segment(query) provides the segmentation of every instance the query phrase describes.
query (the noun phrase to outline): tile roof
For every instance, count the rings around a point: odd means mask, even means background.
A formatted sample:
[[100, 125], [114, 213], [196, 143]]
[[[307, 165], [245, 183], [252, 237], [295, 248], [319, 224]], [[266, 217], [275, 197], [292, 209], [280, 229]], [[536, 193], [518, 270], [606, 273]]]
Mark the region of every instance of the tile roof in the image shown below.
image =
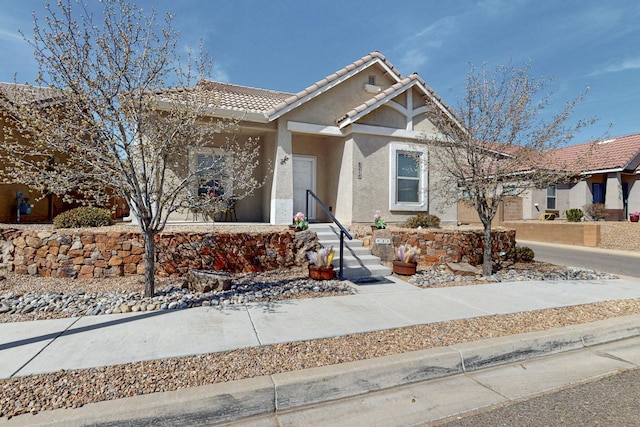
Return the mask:
[[445, 110], [449, 111], [444, 103], [423, 80], [415, 73], [406, 78], [379, 52], [375, 51], [368, 54], [295, 94], [277, 91], [255, 88], [205, 80], [198, 83], [194, 88], [202, 88], [212, 92], [209, 102], [211, 106], [215, 106], [221, 109], [262, 114], [267, 121], [271, 121], [329, 89], [340, 82], [363, 69], [377, 63], [381, 64], [396, 81], [392, 86], [386, 89], [361, 105], [346, 113], [335, 122], [339, 124], [350, 118], [354, 118], [367, 109], [381, 102], [387, 98], [404, 90], [411, 85], [419, 84], [423, 89], [426, 98], [431, 98]]
[[638, 166], [640, 161], [639, 157], [640, 153], [640, 134], [632, 134], [603, 140], [598, 142], [592, 142], [574, 145], [557, 149], [553, 153], [554, 161], [560, 164], [573, 164], [583, 172], [593, 172], [603, 170], [619, 170], [634, 171]]
[[267, 115], [271, 117], [290, 106], [305, 99], [307, 97], [314, 94], [330, 85], [344, 76], [359, 68], [371, 63], [379, 62], [385, 65], [391, 73], [399, 82], [403, 78], [401, 74], [380, 52], [374, 51], [335, 72], [283, 101], [267, 112]]
[[401, 80], [353, 109], [349, 111], [343, 116], [336, 120], [337, 125], [351, 119], [355, 119], [370, 108], [385, 102], [388, 99], [393, 98], [404, 91], [409, 87], [416, 84], [421, 84], [430, 96], [442, 101], [437, 97], [417, 74], [414, 73], [409, 76]]
[[0, 82], [0, 95], [10, 102], [43, 102], [47, 101], [58, 100], [62, 98], [63, 94], [59, 89], [22, 84]]
[[265, 113], [292, 96], [291, 93], [282, 92], [236, 85], [212, 81], [202, 80], [195, 86], [214, 92], [214, 99], [211, 99], [211, 103], [219, 108], [242, 111]]

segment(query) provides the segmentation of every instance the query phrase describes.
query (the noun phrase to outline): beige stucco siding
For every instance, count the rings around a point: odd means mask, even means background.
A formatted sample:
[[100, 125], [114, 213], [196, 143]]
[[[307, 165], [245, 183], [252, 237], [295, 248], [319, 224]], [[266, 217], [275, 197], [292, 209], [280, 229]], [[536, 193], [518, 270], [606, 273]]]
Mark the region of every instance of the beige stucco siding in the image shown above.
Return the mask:
[[[352, 223], [371, 222], [375, 210], [379, 210], [387, 216], [391, 215], [388, 210], [389, 190], [389, 157], [388, 138], [379, 136], [357, 134], [353, 136], [354, 145], [352, 174], [353, 186], [352, 211]], [[359, 176], [359, 162], [361, 166]]]
[[406, 129], [407, 124], [407, 120], [405, 115], [394, 109], [385, 105], [384, 105], [372, 111], [357, 122], [363, 124], [399, 129]]
[[383, 88], [388, 87], [396, 81], [383, 74], [381, 69], [376, 66], [372, 66], [359, 74], [348, 79], [337, 86], [332, 88], [287, 114], [287, 120], [327, 125], [335, 125], [337, 120], [348, 111], [360, 105], [375, 95], [364, 91], [364, 85], [368, 83], [368, 75], [374, 75], [378, 84]]

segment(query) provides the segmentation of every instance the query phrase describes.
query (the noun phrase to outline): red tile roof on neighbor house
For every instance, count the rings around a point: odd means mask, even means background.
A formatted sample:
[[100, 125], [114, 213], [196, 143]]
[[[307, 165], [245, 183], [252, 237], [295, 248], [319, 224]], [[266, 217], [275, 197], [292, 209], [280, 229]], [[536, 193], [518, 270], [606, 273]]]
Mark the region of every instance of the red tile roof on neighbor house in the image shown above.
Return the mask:
[[599, 171], [626, 171], [631, 172], [636, 170], [640, 164], [640, 134], [628, 135], [605, 139], [601, 141], [584, 143], [556, 149], [553, 153], [554, 161], [558, 164], [574, 165], [579, 170], [586, 173], [591, 173]]

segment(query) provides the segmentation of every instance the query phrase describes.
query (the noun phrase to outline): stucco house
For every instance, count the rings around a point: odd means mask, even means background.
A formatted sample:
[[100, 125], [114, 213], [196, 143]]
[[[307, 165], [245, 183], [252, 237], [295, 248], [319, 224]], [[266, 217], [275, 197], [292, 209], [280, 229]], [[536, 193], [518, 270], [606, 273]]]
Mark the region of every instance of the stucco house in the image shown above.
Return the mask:
[[[441, 100], [417, 74], [403, 76], [380, 52], [372, 52], [295, 94], [210, 81], [198, 82], [199, 88], [210, 92], [213, 107], [209, 113], [215, 117], [234, 117], [240, 120], [239, 137], [259, 139], [261, 148], [261, 166], [255, 173], [266, 177], [266, 184], [251, 197], [238, 201], [234, 211], [238, 221], [283, 224], [291, 223], [293, 215], [299, 211], [304, 212], [310, 220], [325, 221], [327, 216], [313, 202], [306, 213], [306, 189], [312, 190], [343, 224], [372, 222], [375, 211], [380, 210], [389, 222], [399, 222], [419, 212], [439, 215], [443, 224], [457, 222], [457, 209], [455, 205], [442, 208], [430, 190], [433, 180], [440, 179], [429, 157], [431, 147], [421, 141], [425, 134], [438, 134], [437, 130], [426, 116], [426, 105], [435, 106], [443, 114], [453, 117]], [[216, 145], [225, 138], [221, 135], [209, 145], [193, 149], [188, 153], [189, 165], [212, 162], [216, 155]], [[172, 220], [189, 220], [190, 211], [174, 213]]]
[[[640, 133], [604, 139], [595, 143], [590, 142], [556, 149], [554, 156], [560, 162], [569, 163], [573, 160], [578, 168], [574, 179], [566, 183], [560, 183], [545, 189], [533, 190], [522, 197], [522, 205], [523, 219], [538, 219], [541, 212], [548, 210], [557, 210], [562, 217], [568, 208], [582, 208], [586, 205], [594, 203], [604, 204], [608, 213], [606, 220], [618, 221], [627, 219], [629, 212], [640, 211]], [[588, 157], [583, 154], [590, 151]]]
[[[60, 213], [80, 205], [68, 202], [60, 196], [47, 191], [45, 182], [44, 191], [37, 191], [25, 184], [19, 184], [13, 180], [9, 182], [0, 182], [0, 223], [6, 223], [21, 222], [26, 223], [49, 222]], [[24, 133], [19, 132], [16, 117], [11, 114], [16, 109], [11, 106], [19, 106], [26, 103], [41, 106], [60, 105], [64, 100], [64, 94], [60, 91], [52, 88], [12, 83], [0, 83], [0, 141], [14, 141], [27, 147], [29, 143]], [[114, 216], [123, 217], [128, 211], [126, 203], [122, 200], [112, 199], [108, 207], [113, 209]], [[14, 159], [7, 153], [3, 153], [0, 145], [0, 169], [5, 168], [9, 163], [19, 165], [19, 159]], [[60, 161], [65, 156], [61, 153], [51, 157], [48, 161], [53, 164]], [[28, 176], [23, 176], [20, 182], [26, 182], [30, 181]], [[31, 156], [28, 160], [32, 160], [36, 157]], [[30, 182], [35, 184], [35, 179]]]
[[[21, 222], [32, 222], [49, 221], [59, 213], [70, 207], [65, 204], [60, 197], [50, 194], [43, 195], [30, 189], [26, 185], [5, 183], [0, 183], [0, 222], [16, 222], [20, 203], [17, 197], [19, 193], [23, 195], [22, 208]], [[4, 135], [11, 128], [15, 128], [15, 121], [4, 104], [27, 101], [34, 103], [43, 103], [54, 102], [61, 95], [53, 89], [35, 86], [10, 83], [0, 83], [0, 141], [4, 141]], [[16, 133], [15, 137], [24, 142], [24, 137]], [[5, 164], [0, 164], [1, 169]]]

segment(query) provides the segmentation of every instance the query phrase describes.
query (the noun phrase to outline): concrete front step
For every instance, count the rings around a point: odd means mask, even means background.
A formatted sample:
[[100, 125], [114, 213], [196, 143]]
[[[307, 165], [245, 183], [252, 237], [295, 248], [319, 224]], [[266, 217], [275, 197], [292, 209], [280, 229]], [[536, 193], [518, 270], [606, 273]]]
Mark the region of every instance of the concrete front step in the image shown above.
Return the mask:
[[[343, 275], [345, 279], [351, 278], [373, 276], [387, 276], [391, 274], [391, 269], [380, 264], [380, 259], [372, 255], [369, 248], [364, 247], [362, 241], [358, 240], [349, 240], [345, 237], [344, 242]], [[332, 264], [337, 270], [339, 268], [340, 244], [340, 232], [338, 226], [322, 224], [310, 226], [310, 230], [316, 232], [320, 244], [324, 247], [333, 247], [336, 252], [336, 255]]]

